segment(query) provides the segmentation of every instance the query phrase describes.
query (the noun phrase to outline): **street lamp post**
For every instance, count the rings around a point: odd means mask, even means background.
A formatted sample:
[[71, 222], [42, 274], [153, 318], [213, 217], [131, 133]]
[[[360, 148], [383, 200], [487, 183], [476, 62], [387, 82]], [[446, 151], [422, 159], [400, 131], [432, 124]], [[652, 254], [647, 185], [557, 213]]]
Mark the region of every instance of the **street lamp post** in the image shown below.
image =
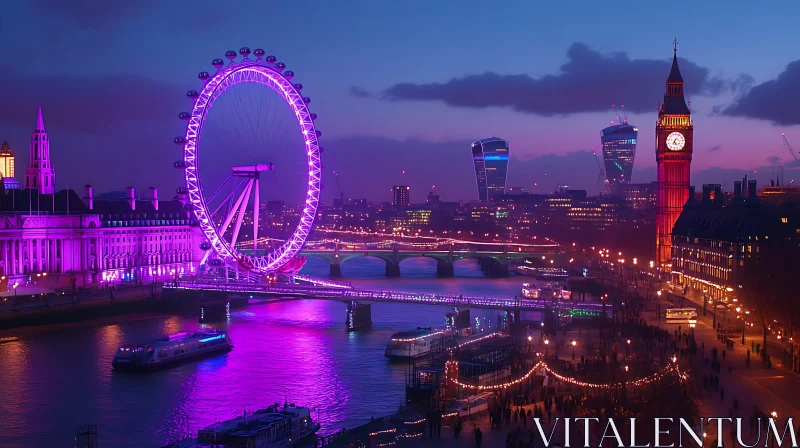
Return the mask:
[[572, 352], [572, 360], [575, 360], [575, 354], [576, 342], [574, 339], [572, 342], [573, 351]]
[[656, 294], [657, 294], [657, 317], [660, 323], [661, 318], [660, 311], [660, 300], [662, 293], [663, 292], [659, 289]]
[[549, 343], [549, 339], [545, 339], [544, 342], [546, 350], [546, 358], [549, 357], [549, 349], [548, 351]]

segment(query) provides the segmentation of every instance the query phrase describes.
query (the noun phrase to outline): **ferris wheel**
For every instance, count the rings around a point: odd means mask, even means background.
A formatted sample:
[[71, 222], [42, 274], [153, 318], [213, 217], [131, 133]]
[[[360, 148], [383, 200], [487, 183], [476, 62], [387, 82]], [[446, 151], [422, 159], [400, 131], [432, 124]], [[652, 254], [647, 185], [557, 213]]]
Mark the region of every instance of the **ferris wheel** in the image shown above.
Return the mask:
[[[174, 143], [183, 146], [183, 158], [173, 165], [183, 170], [188, 204], [206, 240], [200, 247], [207, 252], [203, 262], [208, 266], [241, 269], [258, 274], [274, 273], [293, 261], [303, 246], [313, 226], [320, 198], [322, 165], [320, 158], [323, 149], [319, 146], [320, 132], [315, 127], [316, 114], [309, 112], [310, 99], [301, 94], [304, 85], [291, 82], [295, 74], [273, 56], [266, 56], [263, 49], [251, 50], [244, 46], [237, 52], [227, 51], [224, 58], [211, 61], [216, 73], [200, 72], [198, 77], [202, 83], [202, 89], [188, 91], [187, 96], [192, 102], [191, 112], [180, 112], [179, 118], [186, 121], [185, 135], [174, 139]], [[294, 184], [304, 200], [293, 215], [297, 223], [283, 224], [281, 239], [259, 235], [263, 223], [260, 193], [263, 182], [280, 170], [285, 170], [283, 184], [273, 183], [267, 190], [271, 192], [282, 189], [288, 183]], [[286, 129], [275, 125], [277, 116], [282, 113], [298, 124], [295, 149], [287, 151], [281, 146], [286, 136]], [[224, 136], [216, 140], [218, 148], [213, 146], [209, 122], [212, 115], [223, 124]], [[300, 160], [280, 166], [267, 159], [270, 151], [275, 157], [291, 151]], [[233, 147], [239, 147], [252, 154], [247, 164], [236, 164]], [[278, 111], [262, 105], [269, 103], [259, 95], [267, 95], [276, 99]], [[201, 156], [208, 161], [201, 182], [200, 167]], [[241, 128], [240, 132], [230, 132], [230, 128]], [[215, 171], [206, 178], [207, 169]], [[249, 110], [245, 107], [248, 103], [255, 104]]]

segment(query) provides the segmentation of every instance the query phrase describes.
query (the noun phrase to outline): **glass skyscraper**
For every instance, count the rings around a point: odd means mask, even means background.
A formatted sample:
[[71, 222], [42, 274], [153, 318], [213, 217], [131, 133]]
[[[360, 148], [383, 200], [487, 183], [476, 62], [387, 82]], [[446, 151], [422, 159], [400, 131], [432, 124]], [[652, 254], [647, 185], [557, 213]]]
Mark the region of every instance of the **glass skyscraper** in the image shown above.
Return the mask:
[[494, 197], [505, 193], [509, 152], [509, 144], [504, 140], [496, 137], [492, 137], [477, 141], [472, 144], [472, 152], [476, 175], [479, 198], [481, 202], [488, 202]]
[[620, 185], [630, 185], [635, 155], [636, 145], [638, 137], [638, 128], [627, 123], [611, 126], [603, 129], [601, 139], [604, 164], [608, 188], [613, 193], [617, 193]]

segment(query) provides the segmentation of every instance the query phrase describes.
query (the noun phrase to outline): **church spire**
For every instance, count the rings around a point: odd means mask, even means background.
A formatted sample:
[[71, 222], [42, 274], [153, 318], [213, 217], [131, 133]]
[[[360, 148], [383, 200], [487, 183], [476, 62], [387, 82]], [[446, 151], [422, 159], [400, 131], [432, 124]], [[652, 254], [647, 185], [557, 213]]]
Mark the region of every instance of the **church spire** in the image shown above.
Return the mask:
[[43, 121], [42, 108], [40, 104], [38, 107], [38, 115], [36, 131], [40, 131], [44, 133], [45, 129]]

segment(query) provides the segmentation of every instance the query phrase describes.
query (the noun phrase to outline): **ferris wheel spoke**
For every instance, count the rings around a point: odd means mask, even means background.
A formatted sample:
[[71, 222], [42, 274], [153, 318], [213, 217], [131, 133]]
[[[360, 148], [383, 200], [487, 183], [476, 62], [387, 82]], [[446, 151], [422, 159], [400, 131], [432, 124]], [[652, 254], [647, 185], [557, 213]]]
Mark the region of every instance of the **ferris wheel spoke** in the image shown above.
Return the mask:
[[253, 216], [253, 258], [257, 258], [258, 240], [259, 213], [260, 208], [259, 199], [259, 179], [257, 176], [255, 179], [254, 197]]
[[238, 238], [242, 223], [247, 207], [250, 197], [250, 195], [255, 179], [251, 179], [246, 189], [246, 193], [243, 195], [244, 199], [241, 204], [239, 208], [234, 229], [231, 240], [231, 247], [235, 248]]
[[249, 195], [249, 190], [252, 185], [252, 178], [247, 183], [244, 189], [237, 199], [234, 205], [230, 208], [229, 212], [221, 226], [218, 231], [220, 236], [223, 237], [240, 206], [247, 193]]

